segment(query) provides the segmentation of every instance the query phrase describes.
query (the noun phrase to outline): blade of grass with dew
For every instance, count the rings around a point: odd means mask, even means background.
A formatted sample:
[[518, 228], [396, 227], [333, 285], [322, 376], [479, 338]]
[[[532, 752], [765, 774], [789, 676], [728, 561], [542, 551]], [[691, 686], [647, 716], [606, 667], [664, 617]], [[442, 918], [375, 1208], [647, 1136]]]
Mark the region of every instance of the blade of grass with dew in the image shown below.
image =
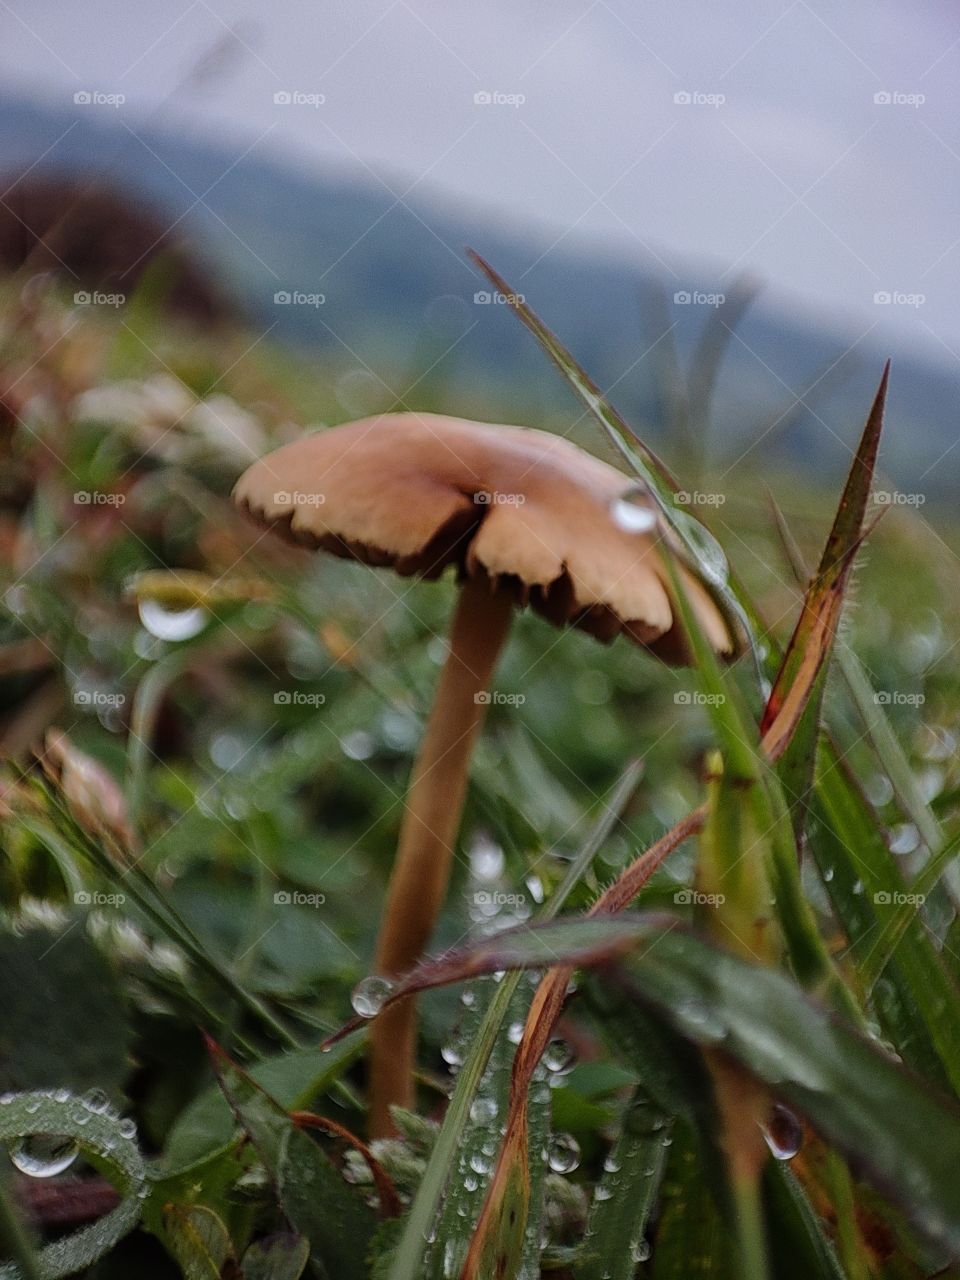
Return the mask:
[[680, 927], [674, 916], [651, 913], [613, 918], [570, 918], [510, 930], [422, 965], [390, 993], [384, 1007], [408, 995], [503, 969], [541, 968], [547, 955], [558, 965], [605, 965], [605, 981], [622, 985], [624, 992], [664, 1021], [680, 1035], [705, 1049], [719, 1047], [810, 1122], [821, 1136], [849, 1159], [862, 1179], [906, 1212], [919, 1232], [960, 1259], [960, 1181], [954, 1175], [960, 1156], [960, 1108], [891, 1058], [846, 1021], [810, 999], [796, 983], [779, 971], [750, 963]]
[[[844, 788], [817, 788], [812, 806], [818, 820], [809, 840], [831, 898], [855, 948], [868, 950], [879, 934], [883, 912], [899, 905], [911, 905], [914, 910], [888, 972], [899, 975], [902, 1004], [916, 1012], [907, 1027], [899, 1026], [898, 1035], [922, 1035], [921, 1044], [895, 1043], [899, 1051], [913, 1055], [926, 1044], [936, 1055], [953, 1088], [960, 1093], [960, 994], [937, 954], [918, 910], [919, 903], [909, 903], [909, 889], [867, 803], [851, 784]], [[830, 742], [824, 739], [818, 759], [818, 777], [843, 770], [843, 763]], [[850, 898], [859, 898], [859, 920], [853, 919]], [[929, 1069], [929, 1053], [921, 1054]]]
[[[755, 831], [765, 833], [767, 872], [775, 900], [776, 912], [793, 968], [802, 984], [811, 989], [829, 990], [836, 1005], [855, 1018], [859, 1014], [845, 985], [841, 981], [819, 931], [816, 918], [803, 892], [793, 831], [778, 778], [762, 754], [756, 731], [740, 708], [736, 690], [723, 678], [717, 657], [704, 636], [669, 555], [664, 559], [670, 574], [672, 593], [694, 652], [697, 672], [707, 699], [707, 707], [728, 763], [732, 783], [744, 787], [744, 802], [752, 808]], [[816, 675], [829, 652], [831, 633], [823, 635], [824, 653], [796, 669], [795, 681], [770, 727], [788, 736], [801, 720], [806, 704], [803, 698], [805, 677], [807, 695], [816, 685]]]
[[860, 968], [859, 976], [868, 996], [875, 983], [890, 962], [904, 934], [916, 915], [916, 898], [927, 896], [940, 881], [946, 867], [960, 855], [960, 832], [946, 842], [936, 854], [931, 857], [909, 885], [909, 892], [904, 895], [907, 900], [893, 912], [888, 923], [884, 924], [879, 939], [873, 943]]
[[729, 1229], [721, 1216], [715, 1192], [711, 1186], [699, 1158], [699, 1153], [691, 1131], [678, 1126], [668, 1156], [663, 1182], [658, 1217], [652, 1243], [651, 1261], [645, 1269], [657, 1280], [689, 1280], [693, 1276], [705, 1280], [742, 1280], [732, 1251], [729, 1246]]
[[[936, 815], [922, 794], [915, 775], [882, 707], [878, 702], [871, 682], [857, 654], [844, 642], [837, 647], [837, 661], [849, 691], [880, 762], [890, 781], [902, 810], [916, 825], [932, 856], [937, 857], [944, 845], [945, 835]], [[798, 582], [802, 583], [806, 577], [806, 570], [801, 553], [793, 537], [787, 521], [778, 504], [770, 499], [775, 523], [787, 560]], [[955, 897], [960, 887], [960, 873], [948, 857], [938, 864]]]
[[[489, 1171], [490, 1159], [485, 1150], [506, 1108], [509, 1089], [510, 1064], [513, 1048], [507, 1037], [501, 1035], [496, 1039], [460, 1140], [456, 1167], [448, 1183], [436, 1227], [436, 1238], [429, 1247], [423, 1270], [425, 1280], [442, 1280], [459, 1273], [464, 1262], [469, 1240], [463, 1224], [473, 1221], [479, 1211], [486, 1183], [485, 1166]], [[457, 1034], [457, 1044], [471, 1044], [498, 987], [493, 981], [486, 980], [471, 987], [472, 1002], [464, 1011], [462, 1025]], [[508, 1014], [511, 1018], [522, 1012], [525, 993], [518, 987]]]
[[[698, 1184], [704, 1193], [712, 1191], [712, 1205], [725, 1204], [727, 1196], [722, 1154], [717, 1143], [717, 1117], [704, 1059], [697, 1048], [642, 1008], [636, 1007], [618, 986], [588, 972], [581, 980], [581, 990], [596, 1024], [597, 1032], [618, 1058], [635, 1068], [664, 1114], [676, 1118], [671, 1130], [676, 1143], [696, 1167]], [[684, 1276], [697, 1272], [701, 1235], [694, 1229], [658, 1242], [654, 1257], [655, 1270], [664, 1264], [664, 1247]], [[849, 1175], [842, 1161], [837, 1160], [839, 1178], [825, 1187], [836, 1214], [838, 1230], [853, 1235], [859, 1248]], [[805, 1208], [809, 1254], [828, 1259], [833, 1252], [801, 1188], [794, 1187]], [[842, 1280], [828, 1265], [811, 1266], [806, 1275], [831, 1280]], [[669, 1214], [673, 1193], [668, 1179], [660, 1212]], [[775, 1270], [781, 1263], [774, 1231], [770, 1233]], [[856, 1280], [866, 1280], [857, 1273]]]
[[638, 1262], [645, 1261], [650, 1251], [645, 1236], [656, 1202], [671, 1135], [671, 1118], [659, 1110], [641, 1087], [634, 1094], [625, 1108], [618, 1135], [604, 1164], [604, 1173], [594, 1192], [582, 1248], [586, 1259], [575, 1271], [578, 1280], [633, 1280]]
[[[500, 982], [479, 1028], [470, 1051], [462, 1066], [431, 1157], [410, 1210], [400, 1242], [389, 1272], [390, 1280], [420, 1280], [425, 1241], [430, 1237], [444, 1190], [454, 1170], [459, 1144], [490, 1053], [505, 1021], [520, 975], [510, 973]], [[621, 813], [634, 794], [642, 772], [642, 763], [634, 760], [626, 768], [614, 788], [602, 812], [557, 889], [538, 912], [538, 919], [550, 919], [555, 916], [580, 880], [615, 827]]]

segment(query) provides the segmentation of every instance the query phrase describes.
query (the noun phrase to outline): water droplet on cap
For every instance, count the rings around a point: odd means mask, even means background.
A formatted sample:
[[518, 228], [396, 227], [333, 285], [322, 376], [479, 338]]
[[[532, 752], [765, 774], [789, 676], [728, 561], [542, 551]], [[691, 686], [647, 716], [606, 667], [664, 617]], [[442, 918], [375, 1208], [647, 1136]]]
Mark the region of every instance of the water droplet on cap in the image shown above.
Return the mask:
[[649, 532], [656, 527], [658, 520], [657, 514], [646, 487], [632, 486], [619, 496], [611, 505], [611, 516], [615, 524], [624, 532], [636, 534]]

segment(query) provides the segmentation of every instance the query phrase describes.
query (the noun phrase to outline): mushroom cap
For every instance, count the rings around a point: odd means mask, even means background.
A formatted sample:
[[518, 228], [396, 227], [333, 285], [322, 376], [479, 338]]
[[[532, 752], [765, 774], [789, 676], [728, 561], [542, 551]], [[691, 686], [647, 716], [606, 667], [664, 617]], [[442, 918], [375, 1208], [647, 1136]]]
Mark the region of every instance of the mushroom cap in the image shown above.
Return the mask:
[[[290, 540], [409, 575], [434, 578], [452, 563], [461, 575], [482, 576], [515, 590], [517, 598], [556, 625], [574, 625], [605, 641], [622, 632], [671, 663], [689, 661], [689, 649], [670, 603], [667, 572], [657, 541], [677, 542], [658, 515], [648, 532], [631, 532], [612, 516], [614, 506], [637, 482], [562, 437], [536, 429], [486, 424], [423, 412], [380, 415], [307, 435], [261, 458], [238, 479], [233, 498], [260, 522], [275, 527]], [[736, 643], [720, 611], [701, 581], [681, 565], [680, 576], [706, 635], [718, 653], [732, 653]]]

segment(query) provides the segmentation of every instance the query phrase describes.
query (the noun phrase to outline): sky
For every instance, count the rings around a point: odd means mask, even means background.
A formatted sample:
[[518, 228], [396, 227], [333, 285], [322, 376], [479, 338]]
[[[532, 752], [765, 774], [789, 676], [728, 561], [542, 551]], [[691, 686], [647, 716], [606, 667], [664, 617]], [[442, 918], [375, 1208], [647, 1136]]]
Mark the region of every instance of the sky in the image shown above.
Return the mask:
[[890, 0], [709, 2], [630, 0], [486, 0], [482, 5], [458, 0], [271, 0], [96, 0], [0, 0], [0, 84], [5, 90], [65, 104], [89, 92], [89, 110], [123, 114], [222, 140], [241, 163], [255, 152], [283, 153], [295, 165], [337, 167], [425, 198], [438, 192], [502, 221], [540, 223], [557, 249], [586, 237], [677, 271], [678, 262], [703, 262], [705, 283], [751, 271], [787, 304], [931, 349], [948, 362], [960, 361], [960, 26], [954, 5]]

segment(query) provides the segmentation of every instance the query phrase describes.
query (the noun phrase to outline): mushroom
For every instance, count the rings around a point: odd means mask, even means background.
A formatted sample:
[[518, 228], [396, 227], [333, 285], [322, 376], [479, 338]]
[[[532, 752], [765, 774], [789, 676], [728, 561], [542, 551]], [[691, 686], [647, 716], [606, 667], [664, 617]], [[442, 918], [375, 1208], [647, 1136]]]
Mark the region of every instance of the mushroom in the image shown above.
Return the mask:
[[[306, 436], [263, 457], [240, 477], [233, 497], [256, 518], [296, 542], [411, 576], [433, 579], [454, 564], [460, 584], [447, 657], [413, 770], [378, 941], [375, 971], [390, 978], [412, 967], [424, 952], [445, 898], [462, 812], [471, 752], [486, 709], [492, 674], [515, 608], [526, 604], [556, 626], [573, 625], [607, 642], [621, 632], [671, 664], [688, 660], [688, 646], [671, 604], [659, 539], [678, 546], [644, 493], [631, 505], [637, 482], [561, 437], [534, 429], [484, 424], [434, 414], [402, 413], [377, 416]], [[410, 1000], [391, 1007], [371, 1027], [370, 1093], [372, 1134], [392, 1132], [391, 1105], [412, 1105], [416, 1022]], [[703, 584], [681, 564], [679, 574], [705, 634], [718, 652], [731, 653], [735, 643], [723, 616]]]

